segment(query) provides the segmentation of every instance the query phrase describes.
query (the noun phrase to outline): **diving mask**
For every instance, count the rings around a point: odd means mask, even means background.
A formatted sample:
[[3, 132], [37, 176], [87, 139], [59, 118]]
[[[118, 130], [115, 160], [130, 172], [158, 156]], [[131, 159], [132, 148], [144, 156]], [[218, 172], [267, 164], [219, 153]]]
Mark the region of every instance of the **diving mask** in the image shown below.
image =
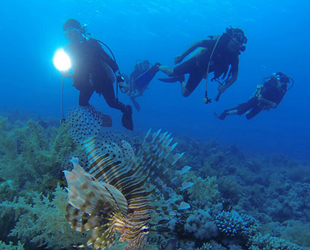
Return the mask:
[[64, 37], [70, 41], [80, 41], [78, 42], [82, 41], [83, 37], [83, 35], [79, 28], [73, 28], [69, 29], [65, 31], [64, 32]]
[[247, 39], [245, 35], [243, 33], [239, 32], [233, 32], [232, 36], [238, 41], [238, 43], [242, 44], [246, 44], [247, 43]]
[[87, 40], [89, 39], [90, 33], [87, 33], [86, 30], [87, 25], [84, 25], [80, 27], [71, 27], [65, 30], [64, 33], [65, 38], [72, 42], [82, 42], [83, 40], [83, 38]]

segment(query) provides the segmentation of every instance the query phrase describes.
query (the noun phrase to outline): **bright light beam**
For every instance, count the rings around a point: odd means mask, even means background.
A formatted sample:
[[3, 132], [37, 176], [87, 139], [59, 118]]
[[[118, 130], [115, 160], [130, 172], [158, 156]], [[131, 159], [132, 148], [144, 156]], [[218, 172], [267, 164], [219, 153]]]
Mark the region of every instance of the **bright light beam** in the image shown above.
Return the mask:
[[58, 49], [55, 53], [54, 57], [53, 58], [53, 62], [55, 67], [60, 71], [66, 71], [70, 69], [71, 67], [71, 61], [69, 57], [64, 51], [63, 49]]

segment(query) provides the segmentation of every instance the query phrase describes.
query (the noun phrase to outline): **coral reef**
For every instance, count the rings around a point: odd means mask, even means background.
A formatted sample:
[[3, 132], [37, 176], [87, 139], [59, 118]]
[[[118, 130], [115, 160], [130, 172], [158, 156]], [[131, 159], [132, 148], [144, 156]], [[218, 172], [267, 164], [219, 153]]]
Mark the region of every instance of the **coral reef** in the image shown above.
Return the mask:
[[251, 237], [248, 245], [250, 250], [267, 250], [271, 249], [296, 250], [300, 250], [303, 249], [296, 245], [286, 241], [280, 238], [270, 236], [269, 234], [265, 235], [259, 233]]
[[195, 239], [202, 240], [207, 240], [212, 238], [216, 238], [218, 236], [218, 232], [217, 227], [211, 215], [210, 216], [210, 211], [200, 209], [192, 212], [189, 217], [188, 217], [184, 226], [184, 230], [189, 233], [193, 235]]
[[230, 212], [223, 211], [219, 214], [216, 217], [216, 218], [215, 222], [217, 226], [219, 231], [226, 236], [231, 237], [246, 237], [246, 238], [256, 234], [257, 233], [260, 226], [259, 223], [254, 217], [244, 214], [240, 214], [234, 210]]
[[208, 204], [212, 204], [217, 202], [218, 201], [220, 192], [218, 191], [217, 177], [213, 176], [211, 177], [207, 177], [204, 179], [200, 177], [197, 177], [192, 171], [185, 175], [188, 181], [195, 183], [196, 184], [191, 187], [188, 189], [189, 197], [193, 202], [198, 204], [203, 207], [204, 206]]
[[80, 234], [71, 229], [65, 218], [67, 201], [67, 192], [63, 189], [57, 186], [55, 192], [52, 194], [53, 198], [34, 192], [29, 193], [24, 197], [17, 197], [11, 202], [2, 202], [0, 205], [2, 212], [2, 217], [14, 209], [16, 224], [8, 236], [16, 237], [21, 240], [22, 243], [27, 243], [29, 248], [29, 241], [32, 245], [39, 246], [43, 246], [47, 248], [54, 249], [71, 248], [76, 242], [86, 242], [86, 234]]
[[3, 242], [0, 241], [0, 249], [5, 250], [24, 250], [23, 243], [22, 245], [19, 240], [18, 245], [13, 245], [13, 243], [11, 242], [8, 243], [8, 245]]
[[[182, 176], [183, 180], [195, 182], [194, 186], [173, 196], [173, 199], [178, 200], [181, 193], [185, 201], [193, 205], [191, 209], [172, 218], [168, 216], [164, 218], [154, 216], [150, 242], [144, 249], [164, 249], [168, 240], [174, 238], [178, 249], [196, 250], [209, 249], [308, 249], [310, 245], [310, 236], [308, 228], [310, 219], [310, 162], [295, 160], [283, 155], [251, 155], [241, 152], [236, 145], [224, 148], [214, 140], [204, 142], [188, 137], [175, 138], [179, 143], [177, 150], [186, 152], [176, 167], [180, 172], [182, 166], [190, 165], [192, 170]], [[70, 170], [71, 166], [68, 160], [72, 157], [78, 157], [82, 165], [87, 163], [81, 147], [70, 138], [65, 125], [57, 126], [47, 121], [37, 120], [26, 120], [21, 120], [12, 115], [6, 118], [0, 116], [0, 206], [1, 218], [0, 249], [72, 249], [72, 244], [85, 243], [84, 239], [77, 238], [65, 219], [66, 191], [56, 184], [65, 186], [62, 171], [66, 169]], [[137, 148], [142, 139], [139, 133], [135, 137], [111, 132], [111, 139], [120, 140], [124, 138]], [[124, 243], [118, 242], [110, 249], [121, 249]], [[163, 219], [168, 220], [163, 225], [155, 226]], [[173, 187], [179, 187], [182, 182], [174, 182]], [[256, 220], [260, 220], [260, 229]], [[159, 206], [164, 201], [158, 201]]]
[[18, 121], [11, 125], [5, 118], [1, 118], [0, 123], [0, 170], [3, 179], [12, 181], [15, 188], [21, 190], [28, 184], [27, 190], [31, 189], [37, 191], [46, 193], [50, 187], [49, 183], [53, 178], [62, 176], [61, 169], [62, 162], [67, 155], [71, 155], [76, 149], [78, 145], [73, 142], [68, 134], [65, 125], [58, 128], [49, 127], [46, 129], [36, 122], [30, 120], [25, 124]]

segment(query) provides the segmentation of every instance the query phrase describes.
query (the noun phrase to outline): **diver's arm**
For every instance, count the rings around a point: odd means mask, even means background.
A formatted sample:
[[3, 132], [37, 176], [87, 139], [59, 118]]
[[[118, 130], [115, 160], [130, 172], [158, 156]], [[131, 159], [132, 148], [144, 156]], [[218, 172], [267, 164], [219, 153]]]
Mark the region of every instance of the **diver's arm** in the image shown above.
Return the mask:
[[120, 90], [123, 92], [121, 93], [127, 93], [128, 92], [130, 88], [128, 84], [127, 84], [123, 81], [119, 81], [121, 82], [118, 82]]
[[114, 73], [118, 71], [119, 69], [119, 68], [116, 62], [102, 49], [101, 48], [100, 54], [106, 63], [110, 66]]
[[121, 74], [118, 66], [115, 60], [113, 60], [102, 48], [101, 54], [103, 57], [105, 61], [113, 71], [115, 75], [116, 79], [116, 81], [119, 85], [120, 90], [124, 93], [125, 93], [128, 91], [129, 87], [125, 82], [125, 80], [123, 76]]
[[202, 41], [199, 41], [190, 46], [189, 48], [180, 55], [175, 57], [174, 59], [174, 63], [176, 64], [182, 62], [184, 58], [192, 52], [197, 48], [202, 46], [204, 40], [200, 40]]
[[220, 85], [218, 88], [218, 90], [222, 93], [226, 91], [237, 79], [239, 70], [239, 58], [238, 56], [234, 56], [232, 59], [230, 71], [228, 75], [227, 80], [225, 83], [225, 85]]
[[226, 91], [228, 87], [230, 87], [237, 79], [238, 75], [238, 71], [234, 71], [236, 72], [233, 72], [230, 78], [226, 81], [225, 85], [220, 85], [218, 88], [218, 90], [222, 93]]
[[234, 72], [233, 72], [231, 77], [226, 83], [224, 86], [226, 86], [226, 89], [232, 85], [237, 79], [238, 75], [238, 71]]
[[95, 48], [99, 50], [100, 56], [102, 60], [110, 66], [114, 73], [120, 70], [116, 62], [102, 47], [99, 42], [95, 39], [90, 39], [89, 41]]
[[136, 91], [129, 97], [135, 98], [143, 95], [138, 91]]
[[120, 88], [123, 93], [126, 93], [128, 90], [128, 86], [125, 82], [125, 80], [123, 76], [121, 74], [118, 66], [115, 60], [113, 60], [101, 47], [100, 55], [113, 71], [116, 77], [116, 82], [118, 83]]

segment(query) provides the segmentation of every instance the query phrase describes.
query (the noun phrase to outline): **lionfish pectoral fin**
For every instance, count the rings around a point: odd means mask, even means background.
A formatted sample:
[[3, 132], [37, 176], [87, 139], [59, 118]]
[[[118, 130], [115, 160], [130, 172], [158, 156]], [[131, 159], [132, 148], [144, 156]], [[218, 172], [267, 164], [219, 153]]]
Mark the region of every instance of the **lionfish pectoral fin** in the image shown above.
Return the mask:
[[114, 232], [110, 223], [105, 223], [107, 224], [104, 224], [99, 227], [97, 227], [93, 230], [91, 238], [87, 243], [88, 246], [93, 245], [94, 249], [103, 249], [107, 248], [116, 241], [116, 236]]
[[[82, 231], [86, 231], [90, 230], [89, 225], [85, 226], [87, 224], [90, 217], [88, 214], [83, 212], [69, 204], [68, 204], [66, 208], [67, 214], [65, 217], [66, 217], [67, 221], [68, 222], [70, 223], [72, 228], [77, 231], [81, 232]], [[95, 224], [94, 227], [96, 226]]]
[[66, 171], [65, 174], [68, 184], [68, 193], [69, 203], [67, 207], [67, 211], [68, 213], [66, 217], [69, 223], [71, 223], [72, 227], [78, 231], [84, 231], [93, 230], [91, 238], [87, 243], [87, 245], [94, 245], [94, 249], [104, 249], [112, 244], [116, 240], [112, 223], [114, 215], [117, 213], [123, 214], [127, 214], [128, 205], [126, 199], [120, 191], [112, 185], [98, 181], [89, 174], [84, 171], [75, 161], [74, 164], [74, 169], [70, 172]]
[[79, 165], [75, 162], [73, 162], [74, 168], [71, 172], [65, 171], [65, 175], [68, 185], [68, 193], [69, 203], [74, 207], [88, 214], [95, 214], [99, 212], [102, 214], [109, 214], [112, 212], [120, 212], [126, 215], [127, 211], [127, 203], [126, 199], [121, 192], [111, 185], [101, 182], [95, 179], [89, 174]]

